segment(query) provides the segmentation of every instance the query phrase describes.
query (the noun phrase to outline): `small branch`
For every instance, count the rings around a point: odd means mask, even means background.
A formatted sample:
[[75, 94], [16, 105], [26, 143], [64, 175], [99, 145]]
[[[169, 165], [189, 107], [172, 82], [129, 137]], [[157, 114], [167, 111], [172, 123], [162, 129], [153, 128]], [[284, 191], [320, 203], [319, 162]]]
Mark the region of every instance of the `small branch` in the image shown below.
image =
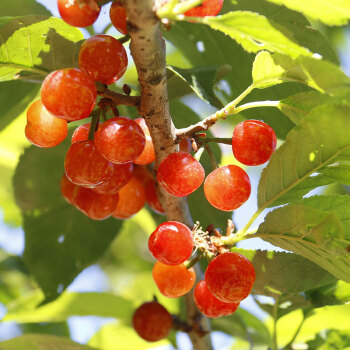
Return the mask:
[[121, 94], [110, 90], [104, 85], [100, 83], [96, 83], [96, 86], [98, 95], [108, 99], [112, 100], [115, 105], [122, 105], [133, 106], [139, 109], [140, 105], [140, 96], [130, 96]]
[[273, 307], [273, 332], [272, 339], [273, 341], [272, 346], [272, 350], [278, 350], [277, 337], [277, 317], [279, 302], [279, 298], [275, 298], [275, 303]]

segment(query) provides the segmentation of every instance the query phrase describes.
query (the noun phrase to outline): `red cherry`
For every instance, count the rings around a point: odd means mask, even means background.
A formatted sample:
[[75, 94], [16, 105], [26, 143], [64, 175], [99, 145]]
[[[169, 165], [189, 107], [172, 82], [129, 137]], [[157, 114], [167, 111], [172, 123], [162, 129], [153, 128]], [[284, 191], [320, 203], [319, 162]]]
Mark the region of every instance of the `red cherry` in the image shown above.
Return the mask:
[[183, 197], [188, 195], [195, 191], [203, 182], [205, 174], [204, 170], [200, 163], [193, 157], [187, 153], [180, 151], [171, 154], [164, 159], [159, 166], [157, 172], [157, 180], [168, 193], [178, 197]]
[[152, 272], [153, 278], [157, 286], [162, 294], [167, 297], [172, 298], [176, 298], [184, 295], [189, 292], [192, 288], [195, 282], [196, 277], [195, 270], [192, 268], [187, 269], [183, 263], [178, 265], [167, 265], [160, 263], [162, 262], [157, 261], [154, 266]]
[[25, 128], [25, 134], [28, 140], [33, 144], [39, 147], [46, 148], [55, 146], [62, 142], [66, 138], [68, 130], [67, 124], [66, 120], [60, 119], [54, 116], [47, 111], [40, 100], [35, 100], [29, 107], [27, 111], [27, 124]]
[[60, 15], [65, 22], [72, 26], [79, 27], [86, 27], [91, 25], [95, 22], [99, 15], [100, 9], [95, 0], [86, 0], [84, 6], [81, 0], [58, 0], [57, 2], [58, 8]]
[[87, 187], [94, 187], [108, 180], [112, 175], [114, 169], [113, 164], [107, 161], [97, 150], [93, 140], [74, 142], [69, 148], [66, 154], [64, 165], [66, 175], [70, 181], [77, 185]]
[[127, 68], [128, 60], [126, 52], [122, 44], [116, 39], [108, 35], [96, 35], [91, 37], [84, 42], [80, 49], [79, 56], [79, 68], [85, 71], [94, 81], [98, 81], [104, 84], [109, 85], [120, 79], [124, 74]]
[[193, 247], [193, 236], [191, 230], [185, 225], [179, 222], [173, 221], [169, 221], [159, 225], [150, 237], [148, 243], [149, 249], [154, 257], [163, 264], [170, 265], [178, 265], [180, 264], [190, 257]]
[[158, 341], [167, 337], [169, 332], [172, 327], [172, 318], [168, 311], [160, 304], [156, 301], [152, 301], [143, 304], [135, 310], [132, 320], [133, 327], [137, 333], [140, 337], [147, 341], [152, 342]]
[[158, 197], [156, 185], [156, 183], [151, 176], [150, 179], [144, 183], [146, 198], [147, 203], [152, 210], [158, 214], [162, 215], [166, 214], [162, 206]]
[[110, 8], [110, 19], [114, 27], [121, 33], [125, 35], [128, 31], [127, 30], [127, 20], [126, 11], [124, 7], [120, 5], [116, 0], [115, 2], [113, 2]]
[[190, 139], [188, 138], [184, 138], [186, 139], [182, 139], [179, 144], [179, 150], [184, 152], [191, 153], [192, 153], [193, 149], [192, 148], [192, 144]]
[[111, 216], [117, 205], [118, 199], [118, 194], [109, 195], [107, 194], [101, 194], [97, 193], [91, 189], [78, 186], [77, 187], [74, 193], [74, 204], [76, 208], [92, 219], [97, 220], [102, 220], [106, 219]]
[[92, 123], [86, 123], [81, 125], [76, 128], [72, 135], [71, 143], [75, 143], [75, 142], [88, 140], [89, 132], [91, 124]]
[[117, 207], [113, 213], [113, 217], [120, 219], [126, 219], [132, 216], [142, 209], [146, 201], [144, 188], [141, 182], [137, 178], [133, 176], [126, 185], [121, 188], [118, 193], [119, 194], [119, 198], [118, 202]]
[[185, 16], [193, 17], [197, 17], [214, 16], [218, 15], [223, 5], [223, 0], [204, 0], [201, 5], [195, 7], [189, 10], [184, 13]]
[[253, 286], [255, 279], [255, 271], [251, 262], [241, 254], [230, 252], [225, 252], [214, 258], [209, 264], [205, 273], [205, 279], [208, 289], [220, 300], [229, 303], [235, 303], [239, 302], [248, 296]]
[[63, 175], [60, 182], [60, 187], [61, 193], [64, 198], [69, 204], [74, 205], [75, 205], [74, 194], [75, 190], [78, 186], [74, 184], [69, 180], [65, 174], [63, 174]]
[[204, 192], [207, 199], [211, 205], [220, 210], [227, 211], [235, 210], [248, 200], [251, 191], [251, 187], [249, 177], [243, 169], [235, 165], [227, 165], [218, 168], [209, 174], [205, 180], [204, 185]]
[[144, 119], [143, 118], [139, 118], [134, 120], [141, 128], [144, 133], [145, 137], [145, 146], [142, 152], [133, 162], [134, 163], [140, 165], [145, 165], [151, 163], [155, 160], [155, 155], [153, 143], [149, 130]]
[[48, 111], [57, 117], [71, 121], [87, 118], [90, 114], [95, 105], [97, 93], [94, 83], [88, 75], [80, 70], [71, 68], [72, 69], [64, 69], [55, 71], [51, 73], [45, 78], [41, 88], [41, 95], [42, 103]]
[[269, 160], [277, 145], [277, 140], [273, 129], [268, 125], [261, 121], [255, 120], [248, 120], [238, 124], [233, 131], [232, 144], [233, 153], [236, 159], [243, 164], [253, 166], [263, 164]]
[[92, 188], [96, 192], [102, 194], [112, 194], [116, 193], [124, 186], [129, 182], [132, 177], [132, 173], [133, 167], [132, 163], [127, 163], [125, 164], [114, 164], [114, 170], [112, 175], [109, 180], [103, 183]]
[[227, 303], [220, 300], [215, 297], [208, 288], [205, 280], [201, 280], [196, 286], [194, 290], [194, 300], [197, 306], [201, 313], [210, 318], [213, 318], [225, 316], [233, 314], [237, 309], [240, 303]]
[[145, 136], [140, 126], [135, 121], [125, 117], [115, 117], [104, 122], [99, 128], [95, 134], [95, 140], [96, 146], [99, 151], [105, 158], [114, 163], [121, 164], [134, 161], [142, 152], [146, 143]]

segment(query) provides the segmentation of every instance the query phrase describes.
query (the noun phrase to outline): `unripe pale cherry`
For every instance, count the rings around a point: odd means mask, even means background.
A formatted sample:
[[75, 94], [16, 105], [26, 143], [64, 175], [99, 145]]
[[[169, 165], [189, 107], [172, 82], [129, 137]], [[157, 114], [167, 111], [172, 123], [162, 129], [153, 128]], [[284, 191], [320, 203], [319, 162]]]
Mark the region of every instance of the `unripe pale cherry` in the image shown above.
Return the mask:
[[87, 73], [91, 77], [93, 81], [98, 81], [104, 84], [109, 85], [120, 79], [124, 74], [127, 68], [128, 60], [126, 52], [122, 44], [116, 39], [108, 35], [96, 35], [91, 37], [84, 42], [80, 49], [79, 56], [79, 68]]
[[258, 120], [248, 120], [238, 124], [233, 131], [232, 144], [233, 153], [236, 159], [243, 164], [251, 166], [261, 165], [269, 160], [276, 147], [277, 143], [275, 132], [270, 126], [263, 122]]
[[55, 116], [70, 121], [74, 121], [88, 117], [94, 108], [97, 95], [96, 88], [92, 79], [84, 72], [78, 69], [71, 68], [52, 71], [44, 80], [41, 89], [41, 99], [43, 104], [48, 111]]
[[148, 242], [149, 249], [154, 257], [163, 264], [170, 265], [179, 265], [189, 258], [192, 252], [193, 246], [193, 236], [191, 230], [185, 225], [176, 221], [168, 221], [159, 225], [155, 231], [151, 235]]
[[201, 280], [196, 286], [194, 290], [194, 300], [196, 305], [202, 314], [210, 318], [215, 318], [230, 315], [234, 313], [237, 309], [240, 303], [230, 303], [224, 302], [216, 298], [208, 288], [205, 280]]
[[40, 100], [35, 100], [29, 107], [27, 111], [27, 124], [25, 128], [25, 134], [27, 138], [30, 142], [36, 146], [44, 148], [54, 147], [60, 143], [66, 138], [68, 130], [67, 121], [62, 119], [57, 118], [47, 111]]
[[82, 6], [82, 0], [57, 0], [58, 9], [61, 17], [67, 23], [72, 26], [79, 27], [86, 27], [91, 25], [95, 22], [99, 15], [100, 9], [95, 0], [86, 0], [86, 4]]
[[207, 199], [211, 205], [220, 210], [227, 211], [235, 210], [248, 200], [251, 191], [251, 187], [249, 177], [243, 169], [235, 165], [228, 165], [217, 168], [206, 177], [204, 184], [204, 192]]
[[144, 133], [145, 137], [145, 146], [142, 152], [133, 162], [134, 164], [143, 165], [149, 164], [152, 163], [155, 159], [155, 155], [153, 143], [149, 130], [144, 119], [142, 118], [138, 118], [134, 120], [141, 128]]
[[172, 327], [172, 318], [168, 311], [160, 304], [156, 301], [152, 301], [143, 304], [135, 310], [132, 320], [133, 327], [137, 333], [140, 337], [147, 341], [152, 342], [158, 341], [167, 337], [169, 332]]
[[134, 120], [124, 117], [116, 117], [108, 120], [101, 125], [99, 127], [95, 135], [95, 143], [98, 150], [105, 158], [113, 163], [120, 164], [132, 162], [142, 153], [146, 142], [145, 136], [141, 128]]
[[249, 294], [253, 286], [255, 279], [255, 271], [251, 262], [241, 254], [232, 252], [225, 252], [215, 257], [209, 264], [205, 273], [205, 279], [207, 286], [214, 296], [223, 302], [232, 303], [237, 303], [246, 298]]
[[85, 187], [94, 187], [108, 180], [112, 176], [114, 169], [113, 164], [105, 159], [98, 151], [96, 148], [93, 140], [74, 142], [69, 148], [66, 154], [64, 165], [66, 175], [71, 182], [77, 185]]
[[200, 163], [193, 157], [187, 153], [181, 151], [179, 152], [172, 153], [163, 160], [157, 170], [157, 179], [161, 186], [169, 193], [178, 197], [183, 197], [188, 195], [195, 191], [203, 182], [205, 174], [204, 170]]
[[125, 8], [118, 3], [118, 1], [114, 1], [116, 2], [113, 2], [110, 8], [110, 19], [114, 27], [121, 33], [125, 35], [128, 31], [127, 30], [127, 19], [126, 12]]
[[186, 294], [191, 290], [194, 285], [196, 277], [195, 271], [192, 267], [188, 269], [186, 267], [183, 263], [178, 265], [167, 265], [160, 263], [162, 262], [157, 261], [153, 268], [152, 275], [155, 282], [161, 293], [165, 296], [171, 298], [176, 298], [182, 296]]

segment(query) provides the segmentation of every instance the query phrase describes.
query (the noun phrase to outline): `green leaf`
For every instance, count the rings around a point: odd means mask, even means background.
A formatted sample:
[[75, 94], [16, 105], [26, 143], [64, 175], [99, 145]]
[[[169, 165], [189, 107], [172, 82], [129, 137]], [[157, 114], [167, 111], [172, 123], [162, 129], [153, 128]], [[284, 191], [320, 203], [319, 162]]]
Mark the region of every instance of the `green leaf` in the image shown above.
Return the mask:
[[301, 12], [305, 15], [311, 18], [322, 21], [324, 23], [331, 26], [334, 25], [339, 26], [346, 25], [350, 19], [350, 3], [346, 0], [330, 0], [317, 2], [317, 4], [311, 0], [306, 1], [304, 0], [266, 0], [276, 4], [285, 6], [293, 10]]
[[347, 122], [350, 114], [350, 108], [345, 106], [330, 105], [330, 106], [325, 105], [314, 109], [308, 116], [301, 120], [299, 124], [289, 133], [285, 143], [273, 154], [268, 164], [262, 173], [258, 189], [258, 204], [259, 208], [265, 208], [271, 206], [276, 206], [299, 198], [300, 192], [296, 191], [296, 195], [291, 191], [299, 188], [296, 186], [303, 186], [302, 182], [309, 178], [311, 184], [305, 183], [307, 188], [303, 195], [315, 187], [315, 183], [310, 175], [339, 160], [350, 156], [350, 124]]
[[[25, 248], [23, 258], [30, 272], [36, 279], [45, 294], [47, 300], [53, 300], [64, 290], [83, 269], [92, 264], [103, 254], [120, 229], [121, 222], [113, 218], [102, 221], [93, 221], [66, 202], [61, 195], [59, 183], [62, 175], [65, 153], [69, 145], [69, 136], [65, 142], [51, 149], [40, 149], [33, 146], [26, 150], [17, 167], [14, 179], [15, 197], [22, 211], [23, 225], [25, 232]], [[53, 266], [59, 266], [53, 270]]]
[[[216, 96], [214, 92], [214, 86], [219, 67], [199, 67], [188, 69], [182, 69], [178, 67], [172, 66], [167, 66], [168, 70], [173, 73], [173, 76], [181, 79], [186, 82], [197, 96], [203, 100], [208, 102], [219, 109], [223, 107], [223, 105], [219, 99]], [[168, 76], [168, 81], [174, 78]]]
[[350, 239], [344, 238], [344, 229], [341, 221], [334, 212], [329, 212], [299, 204], [294, 204], [279, 208], [271, 212], [266, 216], [265, 221], [259, 227], [257, 232], [258, 236], [272, 244], [301, 255], [317, 264], [330, 273], [339, 279], [350, 282], [350, 257], [347, 248], [350, 243]]
[[9, 1], [0, 1], [0, 13], [2, 17], [7, 16], [16, 16], [33, 15], [31, 14], [50, 16], [51, 14], [45, 7], [34, 0], [13, 0]]
[[256, 274], [255, 282], [252, 290], [254, 294], [270, 296], [274, 296], [284, 294], [296, 294], [328, 284], [336, 280], [335, 278], [317, 265], [299, 255], [283, 252], [255, 250], [248, 250], [236, 248], [230, 250], [243, 254], [253, 263]]
[[0, 35], [1, 39], [0, 54], [0, 81], [4, 81], [16, 79], [21, 79], [35, 81], [42, 81], [49, 72], [59, 69], [76, 66], [77, 57], [79, 50], [80, 42], [83, 38], [81, 31], [77, 28], [70, 26], [60, 19], [51, 17], [41, 16], [25, 16], [23, 17], [6, 17], [0, 18]]
[[326, 332], [322, 332], [316, 335], [315, 339], [307, 342], [308, 350], [331, 350], [335, 349], [350, 350], [350, 331], [340, 331], [336, 329], [333, 329]]
[[2, 321], [15, 321], [19, 323], [32, 323], [53, 322], [64, 321], [73, 316], [88, 316], [92, 315], [102, 317], [111, 317], [123, 320], [129, 320], [130, 316], [134, 310], [133, 304], [129, 301], [123, 298], [107, 293], [94, 293], [65, 293], [54, 301], [45, 305], [35, 308], [42, 299], [42, 295], [35, 294], [34, 296], [26, 297], [12, 303], [8, 307], [8, 312]]
[[287, 30], [270, 19], [257, 13], [246, 11], [234, 11], [221, 16], [211, 17], [213, 16], [204, 17], [201, 22], [209, 25], [214, 29], [219, 30], [228, 35], [242, 45], [243, 48], [249, 52], [256, 52], [264, 50], [275, 52], [283, 53], [295, 58], [301, 55], [308, 56], [312, 54], [307, 48], [298, 45]]
[[336, 90], [350, 89], [350, 80], [343, 71], [332, 63], [311, 57], [301, 57], [293, 59], [285, 55], [277, 54], [272, 54], [265, 51], [259, 53], [256, 57], [253, 66], [252, 77], [253, 75], [253, 86], [257, 88], [264, 88], [284, 82], [296, 82], [307, 85], [323, 93], [333, 94]]
[[61, 349], [70, 350], [93, 350], [94, 348], [87, 346], [75, 343], [69, 339], [47, 335], [33, 334], [27, 334], [4, 342], [0, 342], [0, 346], [1, 350], [48, 350], [46, 349], [55, 350], [63, 350]]

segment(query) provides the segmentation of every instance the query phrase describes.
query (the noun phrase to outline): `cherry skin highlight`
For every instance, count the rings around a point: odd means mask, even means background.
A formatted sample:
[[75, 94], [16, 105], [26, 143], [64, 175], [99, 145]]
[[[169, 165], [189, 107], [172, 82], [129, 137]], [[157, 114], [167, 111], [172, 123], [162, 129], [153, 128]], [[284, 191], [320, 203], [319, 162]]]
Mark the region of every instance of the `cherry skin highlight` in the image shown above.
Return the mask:
[[121, 78], [124, 74], [127, 68], [128, 60], [126, 52], [122, 44], [116, 39], [108, 35], [96, 35], [91, 37], [84, 42], [80, 49], [79, 56], [79, 68], [87, 73], [91, 77], [93, 81], [98, 81], [104, 84], [108, 85], [112, 84]]
[[97, 95], [97, 92], [93, 80], [85, 73], [78, 69], [71, 68], [53, 71], [44, 80], [41, 89], [41, 99], [43, 104], [48, 111], [55, 116], [70, 121], [74, 121], [88, 117], [94, 108]]
[[218, 168], [209, 174], [205, 180], [204, 185], [204, 192], [207, 199], [211, 205], [220, 210], [225, 211], [231, 211], [236, 209], [248, 200], [251, 191], [251, 187], [249, 177], [243, 169], [235, 165], [227, 165]]
[[205, 174], [204, 170], [200, 163], [193, 157], [187, 153], [180, 151], [171, 154], [164, 159], [159, 166], [157, 172], [157, 179], [161, 186], [169, 193], [178, 197], [183, 197], [188, 195], [195, 191], [203, 182]]
[[234, 313], [237, 309], [240, 303], [227, 303], [220, 300], [216, 298], [208, 288], [205, 280], [201, 280], [196, 286], [194, 290], [194, 300], [196, 305], [202, 314], [210, 318], [215, 318], [230, 315]]
[[143, 185], [137, 178], [133, 176], [118, 192], [119, 196], [117, 207], [113, 213], [113, 217], [120, 219], [126, 219], [131, 217], [135, 214], [142, 209], [145, 204], [146, 200], [145, 191]]
[[179, 222], [173, 221], [169, 221], [159, 225], [150, 237], [148, 243], [149, 249], [154, 257], [163, 264], [170, 265], [179, 265], [189, 258], [193, 249], [193, 236], [191, 230], [185, 225]]
[[66, 154], [64, 165], [66, 175], [71, 182], [77, 185], [85, 187], [94, 187], [110, 179], [114, 170], [113, 164], [105, 159], [97, 150], [93, 140], [74, 142], [69, 148]]
[[79, 27], [86, 27], [91, 25], [95, 22], [99, 15], [100, 9], [97, 4], [95, 0], [87, 0], [85, 5], [81, 6], [77, 0], [58, 0], [57, 3], [59, 12], [62, 19], [67, 23], [72, 26]]
[[205, 273], [205, 280], [208, 288], [213, 293], [215, 297], [224, 302], [231, 303], [237, 303], [246, 298], [249, 294], [253, 286], [255, 279], [255, 271], [251, 262], [241, 254], [230, 252], [225, 252], [214, 258], [209, 264]]
[[172, 327], [172, 318], [168, 311], [160, 304], [156, 301], [152, 301], [143, 304], [135, 310], [132, 320], [133, 327], [139, 336], [145, 340], [150, 342], [154, 342], [158, 341], [167, 337], [169, 332]]
[[157, 261], [154, 266], [152, 272], [153, 278], [157, 286], [162, 294], [167, 297], [172, 298], [176, 298], [184, 295], [190, 291], [194, 285], [196, 277], [195, 271], [192, 267], [187, 270], [183, 263], [178, 265], [167, 265], [160, 263], [162, 262]]
[[25, 134], [27, 138], [30, 142], [36, 146], [43, 148], [47, 148], [56, 146], [60, 143], [66, 138], [68, 130], [67, 121], [62, 119], [57, 118], [47, 111], [40, 100], [35, 100], [29, 107], [27, 111], [27, 124], [25, 128]]
[[273, 129], [264, 122], [256, 120], [247, 120], [237, 125], [233, 131], [232, 144], [233, 153], [236, 159], [243, 164], [251, 166], [261, 165], [269, 160], [277, 145], [277, 140]]
[[114, 27], [121, 33], [125, 35], [128, 31], [127, 30], [127, 20], [126, 11], [124, 7], [120, 5], [116, 0], [115, 2], [113, 2], [110, 8], [110, 19]]
[[139, 118], [134, 120], [141, 128], [144, 133], [145, 137], [145, 146], [142, 152], [133, 162], [134, 164], [143, 165], [144, 165], [152, 163], [155, 159], [155, 155], [153, 143], [149, 130], [144, 119], [143, 118]]
[[146, 141], [145, 136], [140, 126], [135, 121], [125, 117], [116, 117], [108, 120], [101, 125], [95, 134], [95, 143], [98, 150], [105, 158], [113, 163], [120, 164], [131, 162], [135, 160], [143, 151]]

